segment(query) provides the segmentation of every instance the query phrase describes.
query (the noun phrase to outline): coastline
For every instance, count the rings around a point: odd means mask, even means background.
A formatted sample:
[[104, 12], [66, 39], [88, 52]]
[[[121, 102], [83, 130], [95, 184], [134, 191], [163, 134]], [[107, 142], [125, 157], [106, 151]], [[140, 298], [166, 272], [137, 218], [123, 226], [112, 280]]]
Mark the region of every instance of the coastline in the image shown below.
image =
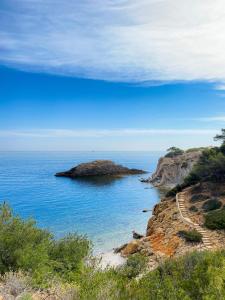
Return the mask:
[[127, 259], [123, 257], [122, 257], [120, 253], [115, 253], [114, 250], [110, 250], [112, 251], [105, 252], [100, 254], [95, 257], [100, 260], [100, 261], [99, 265], [101, 269], [105, 269], [108, 267], [117, 267], [121, 266], [125, 263]]
[[[148, 221], [145, 236], [139, 239], [134, 239], [128, 243], [125, 247], [122, 247], [120, 252], [122, 256], [128, 257], [136, 253], [139, 253], [149, 257], [149, 270], [155, 269], [159, 264], [167, 259], [175, 257], [179, 257], [193, 251], [212, 250], [222, 249], [225, 244], [225, 237], [222, 231], [211, 230], [204, 225], [206, 212], [205, 207], [213, 201], [219, 204], [220, 206], [211, 210], [215, 210], [225, 206], [225, 185], [219, 182], [200, 182], [185, 187], [181, 190], [171, 189], [165, 194], [165, 188], [178, 186], [190, 172], [200, 156], [198, 151], [189, 150], [180, 155], [173, 157], [162, 157], [159, 161], [156, 171], [151, 179], [143, 181], [150, 184], [159, 191], [160, 197], [159, 202], [153, 206], [152, 215]], [[193, 231], [198, 233], [200, 237], [198, 241], [185, 238], [184, 234], [192, 234]]]

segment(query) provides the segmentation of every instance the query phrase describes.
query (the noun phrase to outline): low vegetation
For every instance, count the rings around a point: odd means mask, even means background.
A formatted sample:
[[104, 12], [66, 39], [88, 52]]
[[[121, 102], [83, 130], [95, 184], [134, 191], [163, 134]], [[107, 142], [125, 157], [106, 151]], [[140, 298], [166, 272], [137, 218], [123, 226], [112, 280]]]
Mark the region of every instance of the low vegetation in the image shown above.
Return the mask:
[[[136, 254], [129, 257], [125, 265], [117, 269], [109, 268], [104, 270], [100, 269], [96, 260], [91, 257], [91, 244], [86, 237], [75, 234], [69, 235], [57, 241], [52, 234], [45, 230], [39, 229], [33, 220], [23, 220], [18, 216], [14, 215], [8, 205], [4, 204], [0, 206], [0, 268], [1, 276], [0, 295], [11, 295], [13, 290], [14, 296], [21, 296], [17, 299], [32, 299], [31, 295], [37, 292], [57, 294], [60, 299], [77, 300], [100, 300], [104, 299], [111, 300], [128, 300], [132, 299], [139, 300], [164, 300], [183, 299], [187, 300], [204, 299], [225, 299], [225, 251], [211, 253], [203, 252], [190, 254], [178, 259], [170, 259], [155, 270], [150, 272], [146, 269], [147, 259], [140, 254]], [[196, 240], [196, 233], [185, 232], [185, 234], [192, 242]]]
[[212, 230], [218, 230], [225, 229], [225, 208], [222, 208], [224, 209], [213, 211], [211, 212], [206, 215], [205, 218], [204, 226]]
[[72, 280], [75, 274], [81, 270], [83, 263], [83, 259], [89, 255], [91, 250], [91, 244], [86, 237], [75, 234], [71, 234], [62, 239], [56, 240], [51, 233], [45, 230], [37, 228], [36, 223], [32, 220], [23, 220], [18, 216], [14, 216], [9, 206], [5, 203], [0, 206], [0, 273], [3, 274], [10, 271], [14, 272], [23, 271], [32, 273], [33, 283], [39, 285], [45, 285], [47, 276], [48, 279], [60, 277], [66, 280]]
[[208, 196], [203, 194], [195, 194], [191, 197], [190, 202], [192, 203], [196, 203], [204, 201], [208, 199]]
[[214, 199], [210, 199], [204, 202], [202, 206], [202, 209], [206, 212], [207, 212], [221, 208], [222, 204], [223, 203], [216, 198], [212, 198]]
[[[183, 183], [175, 187], [167, 192], [166, 196], [170, 197], [175, 195], [183, 189], [189, 186], [202, 182], [221, 183], [225, 182], [225, 129], [221, 129], [221, 134], [217, 135], [214, 139], [222, 142], [221, 147], [202, 148], [198, 148], [203, 150], [199, 160], [193, 168], [190, 174], [185, 178]], [[175, 153], [179, 152], [178, 148], [172, 147], [170, 152], [167, 155], [174, 152]], [[192, 149], [188, 150], [191, 151]]]
[[183, 154], [185, 152], [181, 149], [176, 147], [172, 147], [168, 149], [167, 150], [167, 154], [164, 156], [167, 157], [172, 158], [179, 155]]
[[191, 230], [187, 231], [183, 230], [184, 231], [179, 231], [178, 235], [184, 238], [186, 242], [188, 242], [197, 243], [202, 242], [202, 235], [196, 230]]

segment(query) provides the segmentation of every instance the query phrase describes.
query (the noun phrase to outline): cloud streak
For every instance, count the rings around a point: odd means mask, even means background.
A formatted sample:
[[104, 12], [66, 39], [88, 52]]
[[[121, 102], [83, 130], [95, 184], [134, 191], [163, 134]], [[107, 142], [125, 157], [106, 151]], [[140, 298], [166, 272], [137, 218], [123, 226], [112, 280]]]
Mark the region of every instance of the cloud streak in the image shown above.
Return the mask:
[[135, 82], [168, 81], [180, 81], [204, 80], [225, 82], [225, 40], [224, 36], [225, 26], [224, 12], [225, 4], [224, 0], [188, 0], [147, 0], [131, 1], [121, 0], [85, 0], [81, 1], [37, 0], [4, 0], [0, 6], [0, 64], [12, 66], [27, 70], [38, 71], [57, 74], [115, 81]]
[[225, 116], [212, 116], [210, 117], [205, 117], [194, 119], [195, 121], [210, 122], [225, 122]]
[[37, 138], [91, 138], [114, 137], [129, 137], [152, 136], [159, 136], [157, 135], [164, 136], [209, 136], [217, 134], [219, 130], [209, 129], [111, 129], [113, 130], [106, 129], [92, 130], [94, 129], [83, 130], [79, 130], [73, 129], [75, 130], [63, 129], [37, 129], [33, 130], [0, 130], [0, 137], [21, 137], [30, 138], [28, 137]]

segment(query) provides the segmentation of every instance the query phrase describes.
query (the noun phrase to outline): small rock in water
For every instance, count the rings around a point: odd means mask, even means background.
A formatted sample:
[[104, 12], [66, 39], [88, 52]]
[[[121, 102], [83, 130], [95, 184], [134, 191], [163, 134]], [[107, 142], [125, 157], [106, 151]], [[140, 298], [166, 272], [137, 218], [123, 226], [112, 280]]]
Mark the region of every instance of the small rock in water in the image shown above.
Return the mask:
[[149, 182], [149, 179], [147, 178], [142, 178], [141, 177], [140, 182], [147, 183]]
[[116, 254], [121, 252], [127, 245], [127, 243], [126, 243], [121, 246], [113, 249], [114, 253], [116, 253]]
[[144, 238], [144, 236], [134, 231], [132, 231], [133, 237], [135, 239], [141, 239], [143, 236]]

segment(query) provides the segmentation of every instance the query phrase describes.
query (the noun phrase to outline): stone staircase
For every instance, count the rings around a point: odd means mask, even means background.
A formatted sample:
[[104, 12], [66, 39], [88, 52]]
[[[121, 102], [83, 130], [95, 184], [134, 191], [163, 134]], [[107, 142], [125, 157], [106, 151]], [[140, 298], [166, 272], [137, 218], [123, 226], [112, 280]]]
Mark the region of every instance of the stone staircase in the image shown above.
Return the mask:
[[190, 219], [188, 211], [184, 204], [185, 200], [185, 192], [181, 192], [176, 195], [176, 199], [177, 205], [182, 221], [190, 226], [197, 231], [202, 235], [203, 248], [206, 250], [212, 249], [213, 247], [211, 240], [211, 239], [208, 233], [200, 224], [196, 223], [195, 223]]

